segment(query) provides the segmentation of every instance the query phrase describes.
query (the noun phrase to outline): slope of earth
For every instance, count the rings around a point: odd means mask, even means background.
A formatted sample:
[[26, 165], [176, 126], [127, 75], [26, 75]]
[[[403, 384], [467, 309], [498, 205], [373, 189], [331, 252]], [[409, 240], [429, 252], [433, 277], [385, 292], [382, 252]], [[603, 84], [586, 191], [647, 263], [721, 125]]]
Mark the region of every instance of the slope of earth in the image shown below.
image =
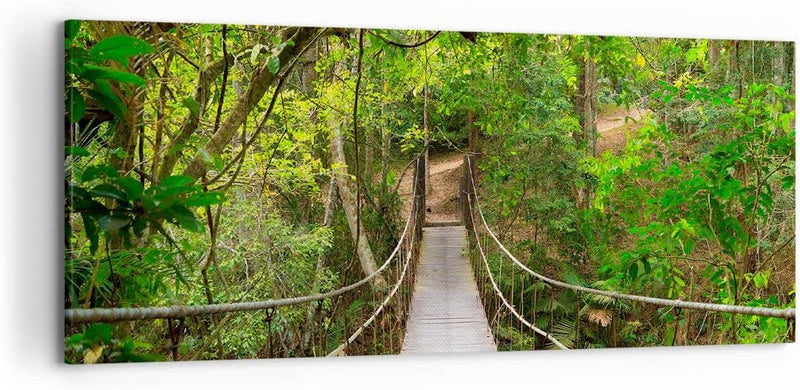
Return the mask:
[[[428, 210], [426, 216], [427, 221], [443, 221], [459, 219], [457, 208], [459, 182], [462, 170], [463, 155], [457, 152], [449, 152], [430, 156], [429, 183], [426, 202]], [[398, 189], [399, 194], [404, 201], [404, 216], [410, 211], [410, 199], [412, 190], [411, 181], [413, 174], [413, 169], [408, 167], [408, 172], [403, 176]]]

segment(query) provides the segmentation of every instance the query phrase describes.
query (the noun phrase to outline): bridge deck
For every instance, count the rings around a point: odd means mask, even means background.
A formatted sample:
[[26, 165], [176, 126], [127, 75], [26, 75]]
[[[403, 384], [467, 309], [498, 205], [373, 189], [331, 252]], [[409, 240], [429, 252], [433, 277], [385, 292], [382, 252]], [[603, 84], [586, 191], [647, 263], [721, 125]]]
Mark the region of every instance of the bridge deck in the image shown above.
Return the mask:
[[425, 227], [421, 244], [419, 264], [417, 269], [415, 286], [401, 354], [497, 351], [478, 292], [476, 283], [468, 260], [465, 255], [467, 242], [466, 230], [463, 226]]

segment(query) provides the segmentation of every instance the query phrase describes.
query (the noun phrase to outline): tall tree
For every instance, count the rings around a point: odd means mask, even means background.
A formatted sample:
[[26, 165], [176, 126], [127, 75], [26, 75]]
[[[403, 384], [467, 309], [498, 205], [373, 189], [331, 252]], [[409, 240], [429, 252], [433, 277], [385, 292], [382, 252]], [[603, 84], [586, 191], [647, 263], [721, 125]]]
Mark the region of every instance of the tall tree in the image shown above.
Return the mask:
[[[349, 166], [346, 159], [344, 147], [344, 135], [342, 131], [342, 125], [345, 121], [341, 118], [338, 110], [331, 110], [329, 117], [331, 165], [341, 201], [353, 240], [356, 244], [356, 251], [362, 271], [365, 276], [375, 273], [377, 267], [367, 234], [360, 216], [360, 192], [358, 186], [358, 182], [354, 182], [353, 178], [349, 173]], [[382, 287], [386, 285], [382, 276], [378, 275], [372, 281], [373, 287]], [[332, 76], [344, 72], [342, 61], [338, 61], [334, 67]], [[356, 71], [360, 73], [360, 64], [363, 47], [359, 44], [358, 63]], [[358, 120], [356, 101], [354, 101], [354, 122]], [[354, 97], [358, 97], [358, 83], [357, 81]], [[342, 89], [346, 88], [343, 80], [340, 84]], [[348, 96], [345, 92], [340, 96]], [[356, 142], [354, 149], [359, 147]], [[359, 170], [355, 169], [356, 176]]]

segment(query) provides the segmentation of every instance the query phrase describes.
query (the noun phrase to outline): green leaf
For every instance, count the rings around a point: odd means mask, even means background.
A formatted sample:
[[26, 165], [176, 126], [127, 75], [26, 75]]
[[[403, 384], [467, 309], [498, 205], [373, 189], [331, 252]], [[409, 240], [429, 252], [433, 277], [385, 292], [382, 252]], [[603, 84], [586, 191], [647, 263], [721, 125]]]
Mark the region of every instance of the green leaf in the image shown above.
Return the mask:
[[[83, 70], [83, 63], [70, 58], [76, 57], [80, 56], [77, 54], [68, 54], [68, 58], [65, 62], [65, 73], [68, 75], [73, 75], [80, 76]], [[72, 47], [69, 51], [74, 51], [77, 49]]]
[[630, 280], [635, 280], [638, 275], [638, 263], [634, 263], [629, 267], [628, 271], [629, 277], [632, 279]]
[[68, 41], [72, 41], [76, 37], [81, 25], [81, 20], [67, 20], [64, 25], [65, 37]]
[[794, 175], [788, 175], [790, 176], [786, 176], [781, 179], [781, 185], [782, 189], [786, 190], [790, 190], [794, 187], [795, 179]]
[[66, 146], [65, 149], [65, 156], [79, 156], [86, 157], [90, 156], [90, 153], [85, 149], [81, 147], [73, 146]]
[[95, 83], [95, 88], [90, 89], [86, 92], [93, 98], [104, 108], [108, 110], [117, 118], [123, 118], [127, 113], [127, 108], [119, 98], [111, 90], [110, 86], [106, 80], [97, 80]]
[[89, 80], [95, 81], [100, 80], [110, 80], [117, 81], [124, 84], [130, 84], [136, 86], [141, 86], [145, 84], [145, 81], [140, 77], [132, 73], [118, 70], [106, 67], [96, 66], [88, 64], [84, 66], [84, 70], [81, 76]]
[[183, 106], [189, 109], [192, 114], [197, 117], [200, 113], [200, 104], [194, 99], [190, 97], [185, 97], [182, 101]]
[[122, 177], [118, 179], [117, 178], [116, 183], [124, 192], [128, 201], [134, 201], [138, 199], [142, 196], [144, 190], [142, 184], [137, 180], [133, 178], [129, 177]]
[[396, 176], [394, 172], [390, 171], [388, 171], [385, 180], [385, 184], [389, 186], [394, 185], [394, 184], [396, 180]]
[[258, 56], [263, 45], [259, 44], [255, 44], [252, 49], [250, 58], [251, 64], [255, 64]]
[[213, 157], [213, 164], [214, 168], [220, 171], [224, 169], [225, 164], [222, 158], [219, 154], [214, 154]]
[[171, 216], [178, 225], [183, 228], [192, 232], [199, 233], [204, 231], [204, 226], [199, 222], [195, 216], [190, 210], [185, 207], [181, 206], [173, 206], [170, 210]]
[[191, 177], [180, 175], [174, 175], [166, 178], [160, 182], [160, 186], [169, 188], [174, 187], [183, 187], [189, 185], [195, 181]]
[[68, 345], [73, 346], [82, 343], [84, 339], [84, 335], [82, 334], [75, 334], [71, 336], [70, 336], [67, 343]]
[[69, 119], [71, 123], [75, 123], [79, 121], [83, 116], [85, 112], [86, 107], [86, 103], [83, 97], [81, 92], [76, 88], [69, 88], [67, 94], [67, 108]]
[[111, 340], [113, 329], [112, 325], [108, 324], [101, 323], [97, 323], [89, 326], [87, 330], [84, 333], [84, 340], [94, 343], [102, 343], [109, 344]]
[[279, 57], [275, 56], [273, 56], [269, 58], [267, 65], [269, 72], [276, 75], [280, 67], [280, 61]]
[[128, 216], [108, 215], [101, 218], [98, 222], [99, 227], [104, 231], [108, 232], [109, 231], [117, 230], [130, 224], [131, 220]]
[[83, 173], [81, 179], [84, 182], [88, 182], [98, 178], [104, 177], [111, 178], [115, 178], [119, 176], [118, 172], [113, 167], [106, 165], [94, 165], [86, 168]]
[[221, 203], [225, 200], [225, 196], [221, 193], [217, 192], [206, 192], [190, 195], [182, 204], [189, 207], [200, 207], [212, 205]]
[[85, 233], [90, 242], [90, 251], [93, 256], [97, 252], [99, 245], [99, 239], [98, 230], [97, 226], [95, 222], [90, 216], [83, 212], [81, 215], [84, 226]]
[[177, 243], [168, 233], [160, 223], [151, 220], [149, 224], [149, 226], [158, 232], [175, 248], [179, 250], [180, 250], [180, 248]]
[[107, 262], [104, 262], [99, 265], [95, 278], [96, 285], [100, 286], [104, 284], [109, 278], [111, 274], [111, 270]]
[[642, 259], [641, 262], [643, 266], [644, 274], [649, 274], [651, 271], [651, 266], [649, 261], [646, 257], [645, 259]]
[[112, 185], [108, 184], [99, 184], [93, 188], [90, 192], [93, 197], [101, 197], [113, 199], [126, 203], [128, 202], [127, 196], [121, 191], [117, 188]]
[[92, 47], [90, 51], [91, 57], [95, 59], [117, 61], [124, 67], [128, 67], [128, 57], [152, 52], [155, 50], [145, 41], [131, 36], [123, 35], [117, 35], [103, 39]]
[[[73, 208], [75, 211], [83, 214], [96, 215], [102, 215], [108, 213], [108, 209], [102, 204], [90, 198], [90, 195], [87, 193], [84, 198], [83, 196], [74, 199]], [[75, 192], [79, 192], [76, 189]]]
[[137, 237], [141, 237], [143, 232], [147, 225], [147, 222], [145, 218], [137, 217], [136, 216], [133, 220], [131, 225], [132, 225], [134, 233]]

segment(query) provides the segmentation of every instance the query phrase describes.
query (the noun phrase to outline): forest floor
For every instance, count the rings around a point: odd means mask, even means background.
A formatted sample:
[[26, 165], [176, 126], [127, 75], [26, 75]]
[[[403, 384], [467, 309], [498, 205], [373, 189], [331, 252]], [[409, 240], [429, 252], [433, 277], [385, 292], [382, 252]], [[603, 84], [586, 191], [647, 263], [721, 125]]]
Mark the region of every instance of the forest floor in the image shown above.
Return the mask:
[[[463, 155], [459, 152], [453, 151], [430, 155], [430, 185], [427, 200], [427, 221], [434, 221], [455, 220], [459, 219], [457, 208], [459, 182], [462, 172]], [[641, 118], [647, 111], [633, 108], [627, 111], [624, 107], [613, 107], [603, 110], [598, 116], [598, 133], [597, 150], [599, 155], [608, 150], [616, 152], [625, 147], [628, 138], [641, 128]], [[410, 209], [412, 167], [402, 179], [398, 189], [404, 203], [403, 215], [407, 215]]]
[[597, 146], [597, 154], [602, 155], [605, 151], [610, 150], [616, 152], [624, 148], [628, 139], [633, 133], [638, 131], [642, 126], [641, 120], [646, 111], [635, 108], [627, 110], [623, 107], [615, 107], [604, 110], [598, 115], [597, 124], [598, 135]]

